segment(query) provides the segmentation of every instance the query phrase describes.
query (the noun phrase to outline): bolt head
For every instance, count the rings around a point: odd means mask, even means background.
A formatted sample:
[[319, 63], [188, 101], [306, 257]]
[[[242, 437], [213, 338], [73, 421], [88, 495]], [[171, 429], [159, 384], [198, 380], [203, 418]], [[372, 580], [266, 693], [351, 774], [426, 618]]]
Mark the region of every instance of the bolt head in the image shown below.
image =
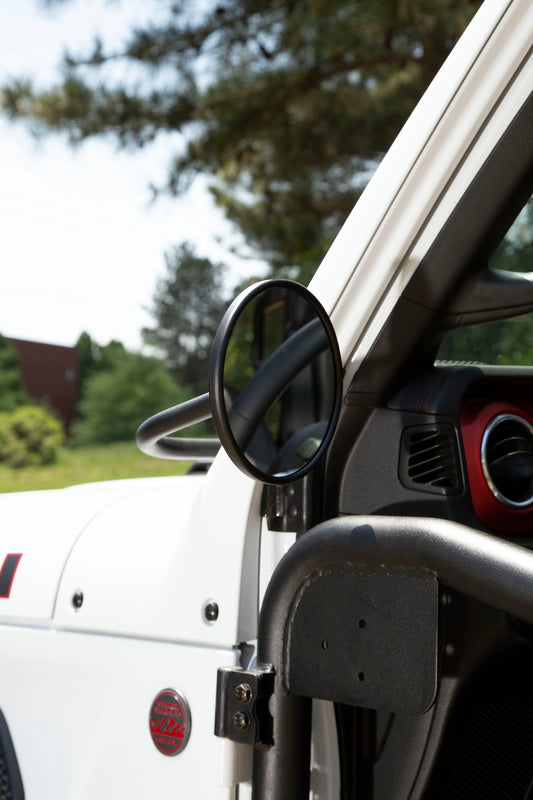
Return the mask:
[[297, 506], [293, 503], [291, 503], [289, 507], [287, 512], [290, 519], [296, 519], [298, 516], [298, 510]]
[[238, 730], [243, 731], [247, 729], [250, 724], [250, 720], [247, 714], [243, 712], [239, 711], [233, 715], [233, 726]]
[[250, 685], [246, 683], [242, 683], [235, 687], [235, 696], [238, 702], [242, 704], [248, 704], [252, 697], [252, 691]]
[[79, 591], [78, 591], [76, 592], [75, 592], [72, 598], [72, 605], [73, 605], [75, 609], [79, 609], [83, 605], [84, 597], [83, 592]]
[[204, 610], [204, 615], [205, 619], [209, 622], [214, 622], [218, 619], [219, 613], [219, 608], [217, 603], [213, 602], [210, 602], [205, 605]]

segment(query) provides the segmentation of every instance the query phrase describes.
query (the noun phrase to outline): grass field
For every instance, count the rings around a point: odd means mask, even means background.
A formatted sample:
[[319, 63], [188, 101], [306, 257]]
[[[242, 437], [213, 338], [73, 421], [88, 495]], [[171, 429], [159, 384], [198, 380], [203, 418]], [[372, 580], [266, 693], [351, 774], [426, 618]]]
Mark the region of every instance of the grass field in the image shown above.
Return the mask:
[[188, 469], [190, 462], [180, 461], [167, 461], [148, 457], [141, 453], [134, 443], [127, 442], [81, 448], [61, 448], [56, 464], [40, 467], [31, 467], [15, 470], [0, 464], [0, 493], [9, 492], [42, 489], [60, 488], [80, 483], [136, 477], [163, 476], [183, 474]]

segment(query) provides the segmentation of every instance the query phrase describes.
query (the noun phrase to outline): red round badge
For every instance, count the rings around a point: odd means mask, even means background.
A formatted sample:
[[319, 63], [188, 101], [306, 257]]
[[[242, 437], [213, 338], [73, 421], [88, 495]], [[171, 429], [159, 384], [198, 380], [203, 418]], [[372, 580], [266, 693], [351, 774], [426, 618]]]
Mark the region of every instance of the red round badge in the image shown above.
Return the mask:
[[158, 694], [152, 703], [149, 720], [151, 737], [157, 749], [165, 755], [171, 756], [176, 755], [183, 751], [187, 744], [191, 728], [191, 718], [189, 706], [184, 696], [172, 689], [165, 689]]

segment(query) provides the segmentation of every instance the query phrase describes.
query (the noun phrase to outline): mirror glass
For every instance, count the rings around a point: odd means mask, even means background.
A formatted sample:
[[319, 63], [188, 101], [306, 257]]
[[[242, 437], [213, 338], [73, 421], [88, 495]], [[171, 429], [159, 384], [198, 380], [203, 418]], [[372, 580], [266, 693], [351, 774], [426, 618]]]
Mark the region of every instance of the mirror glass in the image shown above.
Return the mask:
[[340, 360], [334, 332], [326, 314], [316, 299], [304, 287], [290, 281], [274, 280], [258, 284], [245, 291], [231, 306], [221, 323], [213, 348], [211, 390], [214, 420], [222, 443], [235, 462], [249, 474], [271, 483], [284, 483], [306, 473], [315, 464], [330, 440], [340, 407]]

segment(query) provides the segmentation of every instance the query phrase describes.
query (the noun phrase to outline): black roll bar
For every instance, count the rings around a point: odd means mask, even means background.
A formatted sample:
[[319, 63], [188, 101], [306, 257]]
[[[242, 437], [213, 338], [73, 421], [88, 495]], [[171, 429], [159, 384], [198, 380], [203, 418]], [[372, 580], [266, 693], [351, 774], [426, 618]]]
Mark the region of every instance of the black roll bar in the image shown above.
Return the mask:
[[286, 683], [286, 663], [290, 656], [287, 643], [288, 620], [296, 597], [305, 583], [316, 571], [340, 564], [418, 568], [434, 573], [443, 584], [528, 622], [533, 622], [533, 552], [523, 547], [456, 523], [434, 518], [366, 517], [346, 516], [322, 523], [299, 538], [278, 565], [269, 584], [261, 610], [258, 638], [258, 668], [272, 666], [276, 675], [274, 692], [270, 702], [274, 728], [274, 743], [271, 747], [254, 751], [252, 800], [308, 800], [309, 792], [311, 700], [288, 694]]

